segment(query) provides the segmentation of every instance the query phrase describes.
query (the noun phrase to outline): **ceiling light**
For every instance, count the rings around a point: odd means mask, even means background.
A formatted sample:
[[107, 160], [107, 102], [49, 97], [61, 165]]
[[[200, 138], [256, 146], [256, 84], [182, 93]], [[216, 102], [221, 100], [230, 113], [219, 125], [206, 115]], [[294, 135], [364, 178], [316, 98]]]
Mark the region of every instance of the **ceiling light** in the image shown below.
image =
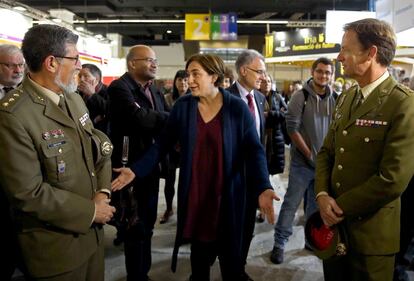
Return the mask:
[[85, 27], [79, 26], [75, 28], [76, 30], [81, 32], [85, 30], [84, 28]]
[[167, 34], [171, 34], [173, 32], [171, 30], [167, 30], [166, 32]]
[[94, 37], [98, 39], [103, 39], [103, 35], [99, 34], [96, 34]]
[[54, 18], [52, 18], [52, 21], [56, 23], [62, 23], [62, 19]]

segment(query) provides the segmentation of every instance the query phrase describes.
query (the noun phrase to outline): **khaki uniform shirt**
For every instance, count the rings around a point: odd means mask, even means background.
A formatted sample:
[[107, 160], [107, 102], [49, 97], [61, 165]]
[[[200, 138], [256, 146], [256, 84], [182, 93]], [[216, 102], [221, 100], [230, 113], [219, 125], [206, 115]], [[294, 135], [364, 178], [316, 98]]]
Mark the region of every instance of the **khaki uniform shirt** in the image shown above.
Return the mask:
[[22, 249], [24, 261], [31, 275], [38, 277], [50, 276], [73, 270], [85, 262], [99, 247], [103, 247], [103, 235], [102, 226], [92, 224], [95, 210], [94, 195], [102, 189], [110, 189], [111, 171], [110, 157], [112, 150], [111, 144], [105, 134], [94, 129], [86, 108], [80, 96], [74, 93], [66, 96], [67, 109], [70, 116], [64, 113], [33, 81], [26, 77], [21, 86], [7, 94], [0, 104], [0, 158], [2, 162], [0, 169], [0, 184], [5, 190], [14, 211], [20, 245]]
[[399, 248], [400, 204], [400, 197], [414, 173], [414, 93], [407, 88], [397, 84], [393, 77], [389, 77], [372, 91], [363, 103], [351, 114], [351, 107], [359, 89], [355, 86], [340, 96], [337, 103], [333, 121], [317, 158], [315, 185], [315, 193], [326, 192], [336, 200], [340, 208], [344, 211], [345, 219], [343, 223], [346, 231], [351, 249], [362, 254], [371, 255], [386, 255], [398, 252]]

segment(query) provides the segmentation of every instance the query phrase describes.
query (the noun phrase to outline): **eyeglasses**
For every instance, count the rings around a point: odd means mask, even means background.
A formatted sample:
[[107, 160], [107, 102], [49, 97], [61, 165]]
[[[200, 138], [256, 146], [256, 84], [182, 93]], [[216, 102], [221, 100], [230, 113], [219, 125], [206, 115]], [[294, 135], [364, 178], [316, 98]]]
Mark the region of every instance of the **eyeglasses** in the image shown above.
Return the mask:
[[135, 58], [137, 59], [133, 59], [133, 61], [138, 60], [145, 61], [151, 64], [159, 65], [158, 64], [158, 60], [153, 58]]
[[53, 56], [57, 58], [62, 58], [66, 59], [75, 60], [75, 63], [76, 65], [79, 61], [79, 55], [75, 56], [77, 57], [62, 56], [55, 56], [57, 55]]
[[314, 70], [317, 74], [321, 75], [326, 74], [324, 75], [328, 76], [332, 75], [332, 72], [328, 71], [324, 71], [320, 69], [316, 69]]
[[245, 67], [248, 69], [260, 75], [261, 76], [265, 75], [266, 73], [266, 71], [264, 70], [259, 70], [253, 69], [249, 67]]
[[23, 68], [25, 67], [25, 63], [16, 64], [10, 63], [4, 63], [0, 62], [1, 65], [5, 65], [6, 67], [10, 69]]

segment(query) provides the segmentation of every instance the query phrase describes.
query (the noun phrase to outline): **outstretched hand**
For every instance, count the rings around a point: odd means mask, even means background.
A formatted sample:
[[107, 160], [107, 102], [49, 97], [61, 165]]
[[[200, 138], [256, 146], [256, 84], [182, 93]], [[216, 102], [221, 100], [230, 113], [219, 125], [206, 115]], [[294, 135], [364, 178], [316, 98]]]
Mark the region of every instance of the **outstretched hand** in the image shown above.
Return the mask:
[[259, 206], [262, 213], [266, 216], [267, 220], [270, 224], [274, 224], [275, 220], [275, 217], [273, 205], [273, 200], [275, 200], [279, 201], [280, 199], [273, 190], [274, 189], [267, 189], [259, 195]]
[[112, 181], [111, 186], [112, 191], [116, 191], [120, 190], [128, 184], [135, 178], [135, 174], [133, 172], [130, 168], [114, 168], [113, 171], [118, 172], [120, 173], [117, 178], [116, 178]]

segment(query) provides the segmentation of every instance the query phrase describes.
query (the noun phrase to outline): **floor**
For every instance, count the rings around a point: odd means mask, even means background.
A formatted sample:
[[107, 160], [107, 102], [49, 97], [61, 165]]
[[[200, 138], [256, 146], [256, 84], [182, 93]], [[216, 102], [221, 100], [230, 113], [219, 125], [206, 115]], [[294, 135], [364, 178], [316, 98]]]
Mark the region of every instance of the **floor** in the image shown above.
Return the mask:
[[[323, 281], [322, 266], [321, 261], [310, 252], [304, 249], [303, 218], [303, 210], [298, 210], [295, 220], [294, 232], [286, 247], [285, 262], [280, 265], [276, 265], [270, 262], [269, 258], [271, 250], [273, 246], [273, 226], [265, 222], [256, 224], [255, 235], [250, 250], [247, 266], [247, 272], [255, 281], [266, 280], [275, 280], [276, 276], [278, 281]], [[175, 214], [167, 224], [156, 224], [154, 233], [152, 251], [153, 263], [149, 275], [152, 280], [159, 281], [187, 280], [190, 274], [189, 255], [190, 252], [188, 247], [181, 247], [180, 249], [178, 265], [176, 273], [172, 273], [170, 269], [171, 257], [175, 235], [176, 219]], [[121, 281], [126, 280], [123, 251], [122, 246], [117, 247], [113, 246], [112, 242], [115, 235], [115, 229], [111, 226], [105, 226], [106, 236], [106, 262], [105, 281]], [[274, 176], [271, 178], [272, 184], [281, 199], [286, 191], [287, 181], [287, 173], [279, 176]], [[165, 209], [165, 205], [163, 191], [163, 181], [160, 190], [158, 213], [160, 217]], [[217, 260], [211, 271], [212, 280], [217, 281], [221, 279]], [[275, 202], [275, 209], [278, 214], [281, 204], [281, 202]]]

